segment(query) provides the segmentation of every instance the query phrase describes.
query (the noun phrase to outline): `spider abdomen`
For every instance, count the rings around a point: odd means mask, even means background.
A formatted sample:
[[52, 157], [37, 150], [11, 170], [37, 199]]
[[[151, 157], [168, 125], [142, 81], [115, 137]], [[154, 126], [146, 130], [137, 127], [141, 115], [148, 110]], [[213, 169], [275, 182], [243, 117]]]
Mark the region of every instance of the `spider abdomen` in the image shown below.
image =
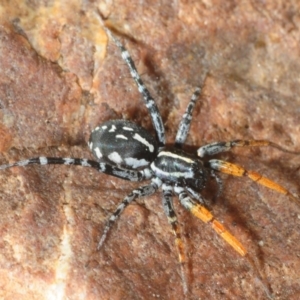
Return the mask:
[[151, 168], [155, 175], [161, 179], [164, 180], [175, 183], [183, 183], [188, 184], [197, 189], [204, 189], [208, 176], [208, 171], [204, 167], [202, 163], [199, 159], [195, 158], [181, 150], [177, 149], [172, 149], [170, 150], [163, 150], [158, 153], [157, 157], [151, 164]]
[[136, 169], [148, 166], [155, 158], [157, 154], [158, 145], [154, 137], [144, 128], [132, 122], [120, 119], [122, 120], [114, 120], [108, 121], [96, 127], [91, 133], [88, 145], [95, 156], [98, 160], [120, 167], [130, 169]]

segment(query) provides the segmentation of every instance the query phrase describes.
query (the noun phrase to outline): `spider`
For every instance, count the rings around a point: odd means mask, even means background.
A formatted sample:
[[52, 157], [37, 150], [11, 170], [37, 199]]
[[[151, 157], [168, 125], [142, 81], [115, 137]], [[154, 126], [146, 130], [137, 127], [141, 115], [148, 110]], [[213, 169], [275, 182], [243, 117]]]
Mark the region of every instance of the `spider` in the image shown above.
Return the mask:
[[101, 236], [97, 248], [98, 250], [103, 246], [109, 232], [113, 225], [128, 205], [138, 198], [152, 195], [161, 187], [163, 208], [175, 236], [175, 243], [181, 268], [181, 276], [184, 294], [188, 293], [188, 287], [184, 272], [183, 266], [186, 259], [184, 251], [184, 247], [176, 214], [173, 207], [172, 194], [177, 195], [182, 206], [189, 211], [197, 218], [210, 225], [214, 231], [238, 253], [242, 256], [246, 256], [247, 252], [245, 248], [213, 215], [206, 207], [207, 200], [200, 194], [211, 177], [217, 182], [220, 191], [222, 187], [222, 183], [216, 172], [226, 173], [235, 176], [245, 176], [261, 185], [286, 195], [299, 205], [299, 199], [282, 186], [256, 172], [248, 170], [236, 164], [216, 159], [209, 159], [213, 155], [232, 150], [237, 147], [262, 147], [269, 146], [288, 153], [300, 154], [283, 148], [279, 145], [267, 140], [236, 140], [225, 142], [215, 142], [200, 147], [196, 153], [188, 153], [182, 149], [188, 134], [192, 118], [192, 114], [195, 104], [201, 93], [201, 88], [197, 87], [194, 92], [179, 125], [174, 145], [168, 147], [165, 142], [165, 131], [161, 115], [155, 102], [142, 80], [128, 51], [100, 19], [103, 28], [119, 49], [123, 60], [127, 65], [148, 110], [156, 133], [156, 139], [146, 129], [134, 123], [124, 119], [110, 120], [98, 126], [92, 131], [88, 144], [97, 161], [87, 159], [54, 157], [38, 157], [0, 166], [0, 170], [16, 167], [24, 167], [31, 164], [48, 165], [52, 164], [75, 165], [92, 168], [102, 173], [126, 180], [139, 182], [147, 180], [151, 182], [136, 189], [127, 195], [108, 219]]

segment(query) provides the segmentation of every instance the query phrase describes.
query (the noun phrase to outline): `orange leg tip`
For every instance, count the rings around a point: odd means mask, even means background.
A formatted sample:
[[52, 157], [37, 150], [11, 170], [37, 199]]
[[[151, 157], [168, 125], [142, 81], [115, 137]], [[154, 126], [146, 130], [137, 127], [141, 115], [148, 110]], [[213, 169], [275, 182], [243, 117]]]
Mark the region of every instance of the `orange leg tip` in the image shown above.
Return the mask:
[[258, 173], [252, 171], [248, 171], [247, 174], [248, 177], [252, 180], [256, 182], [261, 185], [265, 186], [278, 192], [287, 195], [285, 194], [289, 194], [288, 190], [285, 189], [285, 188], [271, 180], [267, 178], [262, 176]]
[[213, 215], [204, 207], [198, 204], [195, 205], [190, 209], [191, 213], [201, 220], [206, 223], [213, 219]]
[[243, 246], [220, 222], [214, 220], [212, 224], [213, 229], [230, 245], [242, 256], [245, 256], [247, 253], [246, 249]]
[[259, 146], [257, 147], [264, 146], [270, 146], [270, 142], [265, 140], [252, 140], [250, 141], [249, 142], [249, 146], [257, 146], [255, 147]]
[[252, 171], [247, 171], [247, 175], [250, 179], [254, 181], [258, 181], [263, 178], [259, 173]]
[[219, 168], [219, 169], [221, 172], [235, 176], [243, 176], [245, 171], [244, 168], [243, 168], [238, 165], [227, 162], [222, 162], [222, 163]]
[[215, 231], [219, 234], [221, 234], [225, 231], [226, 231], [225, 227], [219, 222], [215, 220], [212, 222], [212, 226]]

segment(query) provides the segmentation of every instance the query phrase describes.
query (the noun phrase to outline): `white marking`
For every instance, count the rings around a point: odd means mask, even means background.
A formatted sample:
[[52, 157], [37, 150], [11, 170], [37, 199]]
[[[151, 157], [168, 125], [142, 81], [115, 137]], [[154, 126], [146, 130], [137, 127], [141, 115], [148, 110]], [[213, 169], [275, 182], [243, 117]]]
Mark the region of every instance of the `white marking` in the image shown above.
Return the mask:
[[114, 126], [113, 124], [111, 128], [109, 131], [110, 132], [115, 132], [116, 128], [115, 124]]
[[40, 157], [39, 160], [41, 165], [45, 165], [48, 164], [48, 159], [45, 157]]
[[199, 157], [203, 157], [206, 155], [211, 155], [230, 150], [230, 143], [226, 143], [225, 145], [219, 145], [218, 141], [217, 143], [213, 143], [205, 146], [200, 147], [197, 152], [197, 153]]
[[191, 159], [183, 156], [181, 156], [171, 152], [162, 151], [158, 154], [158, 158], [160, 156], [166, 155], [165, 156], [171, 157], [185, 161], [188, 163], [194, 163], [194, 160]]
[[131, 69], [130, 73], [133, 78], [137, 78], [138, 76], [138, 74], [136, 70], [132, 69]]
[[181, 204], [188, 210], [191, 210], [193, 207], [193, 203], [191, 201], [190, 197], [186, 196], [186, 197], [179, 199]]
[[89, 142], [88, 145], [90, 149], [91, 151], [93, 147], [93, 142]]
[[157, 184], [155, 185], [159, 188], [162, 184], [162, 182], [158, 177], [154, 177], [151, 181], [152, 183]]
[[64, 162], [65, 165], [69, 165], [74, 163], [74, 159], [70, 158], [63, 158]]
[[108, 154], [108, 158], [113, 162], [117, 164], [120, 164], [122, 161], [122, 159], [120, 155], [116, 152], [112, 152], [109, 156]]
[[179, 194], [184, 191], [184, 188], [183, 188], [179, 186], [174, 186], [174, 192], [177, 194]]
[[149, 151], [152, 152], [154, 151], [154, 146], [149, 143], [146, 139], [142, 138], [139, 134], [135, 133], [136, 134], [132, 137], [143, 144], [147, 147], [148, 147]]
[[147, 161], [144, 159], [139, 159], [141, 160], [134, 158], [125, 158], [125, 161], [126, 165], [127, 165], [135, 169], [141, 167], [149, 165], [149, 161]]
[[167, 184], [164, 183], [162, 186], [163, 191], [167, 191], [172, 192], [173, 191], [173, 187], [171, 185]]
[[129, 57], [130, 59], [130, 56], [127, 50], [123, 50], [121, 54], [121, 55], [124, 60], [128, 60]]
[[123, 170], [125, 171], [119, 170], [113, 170], [113, 175], [117, 175], [115, 176], [120, 177], [124, 179], [126, 178], [130, 180], [131, 181], [138, 181], [138, 177], [133, 173], [131, 171], [131, 173], [127, 171]]
[[91, 166], [87, 161], [87, 159], [82, 159], [81, 161], [81, 165], [85, 167], [90, 167]]
[[99, 171], [104, 172], [106, 171], [106, 164], [104, 163], [99, 163]]
[[138, 85], [138, 89], [140, 93], [144, 93], [145, 91], [145, 86], [140, 84]]
[[116, 135], [116, 138], [119, 138], [127, 140], [129, 139], [125, 136], [120, 134], [121, 135]]
[[149, 109], [156, 104], [153, 102], [155, 101], [151, 100], [146, 103], [146, 107]]
[[109, 222], [110, 221], [114, 222], [117, 218], [117, 216], [113, 215], [109, 218]]
[[132, 131], [133, 131], [135, 130], [129, 127], [123, 126], [125, 127], [122, 127], [123, 130]]
[[93, 131], [98, 131], [100, 128], [98, 125]]
[[100, 147], [96, 147], [94, 150], [95, 153], [97, 158], [99, 159], [103, 157], [103, 156], [99, 148]]
[[[169, 222], [172, 223], [177, 220], [177, 217], [176, 216], [172, 217], [169, 216], [167, 217]], [[169, 212], [168, 208], [166, 205], [167, 212]]]
[[183, 115], [183, 119], [185, 120], [188, 119], [186, 120], [191, 120], [192, 118], [192, 116], [191, 115], [186, 113], [186, 114]]
[[220, 160], [216, 159], [211, 159], [210, 161], [209, 159], [209, 164], [212, 169], [219, 171], [221, 168], [224, 162]]
[[100, 128], [104, 130], [108, 128], [107, 127], [106, 125], [102, 125], [104, 126], [100, 126], [102, 127]]
[[198, 149], [197, 154], [199, 157], [204, 157], [206, 154], [206, 147], [202, 147]]
[[[25, 166], [29, 164], [30, 162], [30, 160], [22, 160], [24, 161], [21, 161], [15, 165], [19, 166]], [[9, 166], [13, 166], [16, 164], [12, 164], [10, 165], [6, 165]]]
[[153, 175], [151, 169], [147, 168], [141, 171], [139, 172], [141, 172], [143, 177], [146, 179], [150, 179], [152, 176]]
[[122, 203], [117, 207], [117, 212], [118, 210], [120, 214], [124, 209], [125, 207], [125, 205], [126, 204]]
[[171, 176], [177, 178], [194, 178], [195, 176], [194, 172], [190, 171], [191, 172], [168, 172], [164, 171], [159, 168], [156, 167], [154, 163], [152, 163], [151, 166], [151, 168], [156, 175], [156, 176], [161, 177], [167, 178]]

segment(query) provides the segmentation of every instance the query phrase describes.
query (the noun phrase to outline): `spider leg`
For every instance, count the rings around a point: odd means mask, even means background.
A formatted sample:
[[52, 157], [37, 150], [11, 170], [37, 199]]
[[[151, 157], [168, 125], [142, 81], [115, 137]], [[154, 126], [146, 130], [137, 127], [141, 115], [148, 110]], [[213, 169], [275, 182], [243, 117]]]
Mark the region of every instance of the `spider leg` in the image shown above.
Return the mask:
[[142, 95], [147, 108], [148, 108], [152, 121], [154, 127], [161, 147], [165, 145], [165, 131], [162, 119], [157, 106], [149, 91], [146, 87], [137, 71], [135, 64], [126, 48], [122, 44], [112, 33], [105, 25], [103, 21], [103, 18], [100, 12], [99, 13], [100, 17], [99, 20], [104, 29], [106, 33], [114, 42], [119, 49], [120, 49], [122, 58], [128, 66], [131, 76], [135, 81], [139, 91]]
[[284, 194], [288, 196], [299, 205], [300, 203], [298, 198], [297, 198], [286, 189], [282, 186], [271, 180], [254, 171], [247, 170], [240, 166], [236, 164], [234, 164], [220, 160], [212, 159], [213, 160], [209, 160], [210, 167], [214, 170], [229, 174], [235, 176], [245, 176], [256, 182], [261, 185], [265, 186], [270, 189], [274, 190], [280, 193]]
[[187, 107], [179, 126], [176, 137], [175, 142], [175, 147], [180, 148], [181, 148], [186, 139], [187, 136], [189, 131], [190, 125], [192, 118], [192, 113], [196, 102], [201, 92], [201, 88], [197, 87], [194, 92]]
[[211, 170], [211, 176], [216, 180], [218, 187], [218, 189], [216, 195], [214, 197], [213, 201], [214, 201], [222, 194], [223, 188], [223, 182], [221, 178], [213, 171], [215, 170]]
[[205, 207], [200, 204], [196, 203], [193, 199], [188, 196], [183, 187], [176, 185], [174, 189], [175, 193], [179, 196], [179, 200], [182, 205], [189, 211], [199, 219], [206, 223], [209, 223], [216, 232], [218, 234], [242, 256], [246, 256], [247, 252], [243, 245], [219, 222], [214, 217]]
[[200, 157], [211, 156], [220, 153], [224, 152], [229, 151], [233, 148], [238, 147], [264, 147], [269, 146], [277, 149], [283, 152], [289, 153], [292, 154], [300, 154], [300, 152], [292, 151], [286, 149], [277, 144], [267, 140], [232, 140], [234, 141], [224, 142], [216, 142], [202, 146], [197, 151], [198, 156]]
[[193, 188], [189, 186], [185, 186], [185, 190], [191, 195], [191, 197], [199, 201], [199, 203], [203, 205], [207, 205], [207, 206], [209, 205], [209, 201], [203, 197], [202, 196], [198, 191]]
[[0, 165], [0, 170], [7, 169], [13, 167], [22, 167], [33, 164], [44, 165], [54, 164], [71, 165], [77, 165], [85, 167], [89, 167], [93, 168], [102, 173], [103, 173], [126, 180], [133, 181], [142, 181], [146, 179], [149, 179], [153, 176], [150, 170], [146, 168], [146, 169], [138, 171], [119, 168], [108, 164], [95, 161], [87, 159], [73, 158], [48, 157], [35, 157], [37, 158], [32, 158], [25, 160], [20, 161], [10, 164]]
[[102, 246], [103, 244], [106, 239], [108, 233], [114, 223], [119, 217], [124, 210], [131, 202], [137, 198], [145, 196], [150, 195], [156, 192], [157, 190], [161, 185], [161, 181], [157, 178], [153, 178], [150, 184], [145, 186], [140, 187], [134, 190], [124, 198], [124, 200], [119, 204], [117, 208], [108, 220], [106, 225], [100, 238], [100, 240], [98, 244], [97, 249], [98, 251]]
[[184, 294], [187, 294], [188, 290], [186, 277], [185, 275], [184, 268], [183, 264], [185, 263], [185, 258], [183, 242], [181, 236], [180, 230], [176, 214], [174, 210], [172, 199], [172, 191], [173, 189], [171, 185], [167, 184], [163, 184], [162, 186], [163, 196], [163, 205], [164, 211], [168, 219], [169, 224], [172, 226], [172, 229], [175, 236], [175, 243], [177, 250], [178, 255], [181, 269], [181, 277], [183, 284], [183, 288]]
[[179, 196], [180, 203], [189, 211], [199, 219], [206, 223], [210, 223], [212, 227], [227, 243], [233, 247], [235, 251], [239, 253], [241, 256], [245, 257], [256, 274], [258, 280], [267, 296], [271, 299], [271, 294], [268, 288], [265, 284], [263, 278], [260, 273], [260, 271], [255, 262], [247, 255], [247, 251], [241, 243], [223, 226], [220, 222], [216, 220], [212, 214], [204, 207], [202, 205], [195, 202], [187, 195], [183, 187], [176, 185], [174, 189], [175, 193]]
[[[211, 202], [206, 199], [196, 190], [188, 185], [185, 185], [185, 190], [189, 193], [192, 198], [198, 200], [200, 204], [207, 206], [209, 206], [209, 205]], [[218, 187], [218, 189], [216, 194], [214, 197], [213, 201], [218, 198], [221, 194], [223, 190], [223, 182], [221, 178], [213, 171], [215, 170], [211, 170], [210, 173], [212, 177], [216, 180]]]

